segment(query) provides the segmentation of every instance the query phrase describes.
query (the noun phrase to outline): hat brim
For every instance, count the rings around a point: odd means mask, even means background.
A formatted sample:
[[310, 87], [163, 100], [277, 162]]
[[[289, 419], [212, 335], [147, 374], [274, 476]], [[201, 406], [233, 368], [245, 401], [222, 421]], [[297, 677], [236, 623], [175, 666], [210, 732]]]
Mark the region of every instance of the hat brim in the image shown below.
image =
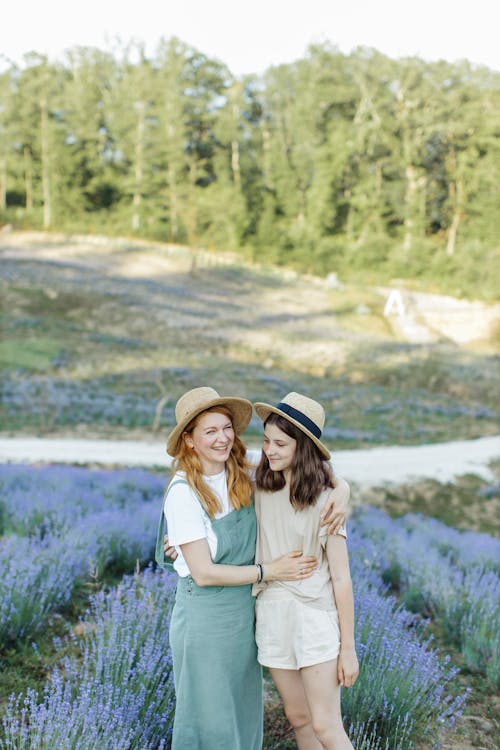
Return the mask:
[[245, 430], [251, 420], [252, 412], [252, 404], [248, 400], [234, 397], [221, 397], [206, 402], [201, 406], [193, 411], [172, 430], [167, 439], [166, 451], [170, 456], [174, 457], [180, 439], [186, 428], [193, 419], [203, 412], [217, 406], [224, 406], [231, 412], [234, 431], [237, 435]]
[[253, 404], [253, 406], [256, 413], [264, 423], [268, 417], [272, 412], [282, 417], [294, 425], [310, 438], [320, 451], [322, 455], [326, 460], [330, 460], [331, 456], [330, 452], [323, 443], [298, 421], [292, 418], [287, 414], [274, 406], [263, 402], [257, 402]]

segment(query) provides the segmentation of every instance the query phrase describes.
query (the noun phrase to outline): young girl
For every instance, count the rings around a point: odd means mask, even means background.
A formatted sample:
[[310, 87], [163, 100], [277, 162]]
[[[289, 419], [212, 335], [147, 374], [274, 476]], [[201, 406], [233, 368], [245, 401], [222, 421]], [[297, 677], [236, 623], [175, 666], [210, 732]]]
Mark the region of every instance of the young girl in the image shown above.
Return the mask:
[[256, 637], [259, 664], [267, 667], [282, 698], [286, 714], [294, 729], [299, 750], [346, 750], [353, 747], [343, 728], [340, 703], [340, 685], [348, 687], [354, 684], [359, 671], [354, 641], [354, 605], [347, 550], [345, 528], [331, 536], [320, 526], [320, 515], [333, 482], [328, 450], [320, 441], [325, 412], [319, 403], [297, 393], [289, 393], [277, 406], [261, 403], [254, 404], [255, 411], [264, 423], [263, 454], [256, 473], [255, 507], [258, 521], [256, 560], [272, 559], [289, 549], [298, 548], [318, 559], [318, 567], [308, 580], [258, 582], [253, 588], [256, 595]]
[[[174, 565], [179, 577], [170, 628], [176, 700], [172, 750], [260, 750], [262, 742], [262, 674], [257, 659], [254, 630], [254, 600], [250, 585], [258, 581], [299, 581], [309, 578], [318, 563], [313, 555], [304, 556], [299, 548], [290, 549], [276, 559], [265, 556], [255, 565], [256, 520], [245, 448], [239, 436], [250, 420], [252, 407], [246, 399], [220, 397], [212, 388], [202, 387], [187, 392], [176, 404], [176, 426], [168, 437], [167, 450], [176, 460], [164, 503], [170, 543], [176, 547], [177, 555]], [[157, 543], [157, 562], [163, 563], [163, 513]]]

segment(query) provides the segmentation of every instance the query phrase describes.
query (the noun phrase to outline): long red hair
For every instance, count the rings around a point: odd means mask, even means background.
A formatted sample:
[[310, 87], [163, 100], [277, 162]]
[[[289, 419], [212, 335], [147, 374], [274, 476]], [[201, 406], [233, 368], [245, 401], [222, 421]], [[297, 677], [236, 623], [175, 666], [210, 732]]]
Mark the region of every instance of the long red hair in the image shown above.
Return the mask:
[[[183, 436], [178, 442], [173, 464], [171, 478], [178, 471], [184, 471], [187, 481], [196, 493], [208, 515], [212, 518], [223, 509], [219, 500], [204, 480], [201, 462], [196, 452], [189, 448]], [[246, 459], [246, 449], [240, 437], [235, 434], [233, 447], [226, 463], [226, 475], [229, 501], [233, 508], [237, 509], [251, 505], [252, 501], [252, 487], [249, 475], [250, 467]], [[221, 413], [233, 422], [233, 417], [229, 409], [223, 406], [216, 406], [202, 412], [198, 415], [187, 425], [185, 432], [190, 433], [195, 427], [199, 419], [207, 413]]]

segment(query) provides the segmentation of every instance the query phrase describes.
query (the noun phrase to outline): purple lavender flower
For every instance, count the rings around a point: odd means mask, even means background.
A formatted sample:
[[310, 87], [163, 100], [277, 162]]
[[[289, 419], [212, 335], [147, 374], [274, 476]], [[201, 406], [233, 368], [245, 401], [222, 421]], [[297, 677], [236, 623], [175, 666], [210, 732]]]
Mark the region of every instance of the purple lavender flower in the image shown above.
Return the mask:
[[34, 633], [42, 626], [48, 614], [61, 608], [67, 603], [76, 585], [97, 570], [99, 575], [108, 570], [119, 573], [133, 570], [137, 563], [143, 565], [152, 559], [163, 480], [155, 475], [141, 471], [98, 472], [68, 467], [50, 467], [40, 468], [5, 466], [1, 471], [3, 517], [6, 526], [18, 530], [18, 534], [10, 533], [0, 539], [0, 566], [3, 572], [0, 582], [0, 642], [6, 644]]
[[101, 592], [92, 598], [83, 629], [84, 635], [78, 643], [79, 655], [64, 659], [53, 671], [41, 697], [30, 689], [25, 696], [12, 697], [2, 719], [3, 735], [0, 739], [0, 749], [9, 750], [20, 747], [41, 750], [121, 750], [125, 747], [146, 750], [165, 750], [169, 747], [173, 714], [175, 705], [171, 658], [168, 647], [168, 630], [174, 590], [173, 577], [148, 569], [141, 575], [125, 577], [119, 587], [108, 593]]
[[[500, 614], [500, 540], [474, 532], [463, 532], [453, 529], [434, 519], [413, 514], [394, 520], [378, 509], [368, 508], [354, 513], [353, 528], [369, 546], [374, 568], [384, 581], [392, 585], [407, 608], [440, 622], [449, 641], [459, 647], [469, 668], [487, 675], [496, 686], [500, 684], [500, 648], [497, 631]], [[384, 550], [378, 554], [374, 550]]]

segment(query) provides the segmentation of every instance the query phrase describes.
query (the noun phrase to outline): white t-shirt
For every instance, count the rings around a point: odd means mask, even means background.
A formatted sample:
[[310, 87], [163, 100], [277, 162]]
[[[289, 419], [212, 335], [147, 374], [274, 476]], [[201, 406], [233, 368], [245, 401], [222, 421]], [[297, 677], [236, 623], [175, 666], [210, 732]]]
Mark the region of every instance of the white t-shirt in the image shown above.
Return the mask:
[[[164, 507], [164, 512], [167, 523], [167, 528], [170, 545], [175, 546], [178, 556], [172, 565], [180, 577], [185, 577], [189, 575], [189, 569], [180, 549], [179, 545], [206, 538], [208, 543], [212, 559], [214, 559], [217, 551], [217, 538], [212, 529], [210, 518], [203, 508], [194, 491], [188, 484], [181, 483], [172, 488], [168, 494]], [[222, 518], [233, 510], [229, 502], [227, 489], [226, 472], [224, 471], [216, 475], [203, 476], [204, 481], [208, 484], [221, 502], [222, 511], [215, 514], [215, 519]], [[246, 458], [251, 467], [250, 473], [252, 479], [261, 458], [261, 449], [246, 450]], [[174, 475], [172, 482], [178, 479], [185, 479], [184, 472], [179, 472]]]
[[[169, 541], [171, 545], [175, 546], [178, 556], [174, 563], [174, 568], [180, 577], [186, 577], [190, 572], [180, 549], [179, 545], [206, 538], [209, 546], [211, 557], [215, 557], [217, 550], [217, 538], [212, 528], [209, 516], [203, 508], [194, 491], [188, 484], [179, 483], [168, 492], [164, 508], [164, 513], [166, 518]], [[222, 518], [233, 510], [229, 502], [227, 487], [226, 472], [211, 476], [203, 476], [204, 480], [221, 502], [222, 511], [215, 514], [215, 519]], [[184, 472], [179, 472], [172, 478], [172, 483], [179, 479], [185, 480]]]
[[[164, 507], [164, 513], [167, 523], [169, 543], [175, 546], [178, 556], [172, 565], [180, 577], [185, 577], [189, 575], [189, 569], [180, 549], [180, 545], [201, 539], [206, 538], [208, 543], [212, 559], [214, 559], [217, 551], [217, 538], [212, 528], [209, 516], [203, 508], [194, 491], [189, 485], [181, 483], [172, 488], [168, 494]], [[222, 518], [233, 510], [229, 502], [227, 487], [226, 472], [224, 471], [216, 475], [203, 476], [204, 481], [208, 484], [221, 503], [222, 511], [215, 514], [215, 519]], [[261, 450], [247, 450], [246, 455], [247, 460], [252, 466], [252, 474], [261, 457]], [[174, 475], [171, 484], [178, 479], [185, 479], [184, 472], [179, 472]]]

